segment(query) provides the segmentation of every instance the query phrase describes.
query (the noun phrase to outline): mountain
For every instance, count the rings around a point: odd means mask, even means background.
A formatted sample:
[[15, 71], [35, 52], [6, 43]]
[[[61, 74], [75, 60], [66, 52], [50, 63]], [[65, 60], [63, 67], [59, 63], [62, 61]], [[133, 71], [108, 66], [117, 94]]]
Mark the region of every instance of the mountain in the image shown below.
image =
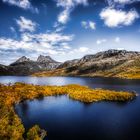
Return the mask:
[[47, 70], [51, 70], [56, 68], [62, 63], [58, 62], [57, 62], [51, 58], [52, 57], [40, 55], [37, 59], [37, 61], [30, 60], [30, 59], [24, 56], [23, 56], [13, 63], [8, 66], [0, 65], [0, 75], [30, 75], [34, 73]]
[[25, 56], [23, 56], [14, 62], [10, 64], [10, 66], [14, 66], [19, 65], [22, 63], [34, 62]]
[[40, 55], [37, 60], [37, 62], [44, 63], [58, 63], [49, 56], [46, 56]]
[[140, 79], [140, 53], [138, 52], [122, 50], [107, 50], [109, 51], [100, 52], [96, 54], [91, 55], [87, 55], [80, 59], [75, 60], [67, 61], [61, 64], [55, 69], [50, 71], [46, 71], [33, 74], [35, 76], [86, 76], [93, 77], [97, 76], [110, 77], [129, 78]]
[[0, 64], [0, 75], [9, 75], [10, 72], [8, 66], [5, 66]]
[[36, 61], [31, 60], [27, 57], [23, 56], [13, 63], [8, 66], [0, 65], [0, 75], [23, 75], [44, 76], [83, 76], [96, 77], [94, 76], [113, 77], [126, 78], [135, 79], [140, 79], [140, 52], [129, 51], [123, 50], [107, 50], [109, 51], [105, 51], [90, 55], [87, 55], [79, 59], [70, 60], [63, 63], [58, 62], [54, 60], [49, 56], [45, 56], [41, 55], [38, 57]]
[[22, 57], [18, 59], [15, 63], [28, 62], [32, 61], [31, 60], [25, 56], [22, 56]]

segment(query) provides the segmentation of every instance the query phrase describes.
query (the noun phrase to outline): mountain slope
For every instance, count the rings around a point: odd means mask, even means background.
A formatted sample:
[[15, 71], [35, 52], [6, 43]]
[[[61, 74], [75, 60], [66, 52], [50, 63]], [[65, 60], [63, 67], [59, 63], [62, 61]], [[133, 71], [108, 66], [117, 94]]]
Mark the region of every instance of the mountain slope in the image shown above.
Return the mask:
[[0, 75], [7, 75], [11, 74], [11, 73], [8, 66], [5, 66], [0, 64]]
[[129, 51], [121, 50], [107, 50], [109, 51], [100, 52], [96, 54], [91, 55], [87, 55], [80, 59], [76, 59], [67, 61], [63, 63], [58, 62], [54, 60], [49, 56], [44, 56], [40, 55], [37, 59], [36, 61], [31, 60], [28, 58], [24, 56], [20, 58], [9, 66], [0, 65], [0, 75], [23, 75], [44, 76], [85, 76], [94, 77], [96, 76], [111, 77], [127, 78], [132, 79], [140, 79], [140, 53], [138, 52]]
[[42, 63], [56, 63], [58, 62], [54, 60], [49, 56], [45, 56], [41, 55], [37, 58], [37, 62]]
[[46, 71], [33, 74], [35, 76], [87, 76], [92, 77], [96, 76], [111, 77], [127, 78], [134, 79], [140, 79], [140, 53], [138, 52], [134, 52], [122, 50], [118, 51], [119, 50], [109, 50], [107, 51], [98, 53], [94, 55], [87, 55], [82, 58], [78, 60], [74, 60], [66, 62], [62, 64], [60, 64], [58, 68], [51, 71]]
[[134, 79], [140, 79], [140, 57], [137, 57], [139, 58], [135, 58], [134, 60], [131, 60], [117, 67], [110, 70], [106, 71], [103, 73], [101, 74], [104, 75], [105, 75], [109, 77], [117, 77], [121, 78]]
[[0, 75], [30, 75], [34, 73], [46, 70], [51, 70], [56, 68], [62, 63], [57, 62], [50, 57], [48, 56], [39, 56], [37, 59], [37, 61], [30, 60], [30, 59], [24, 56], [23, 56], [16, 61], [8, 66], [0, 65]]

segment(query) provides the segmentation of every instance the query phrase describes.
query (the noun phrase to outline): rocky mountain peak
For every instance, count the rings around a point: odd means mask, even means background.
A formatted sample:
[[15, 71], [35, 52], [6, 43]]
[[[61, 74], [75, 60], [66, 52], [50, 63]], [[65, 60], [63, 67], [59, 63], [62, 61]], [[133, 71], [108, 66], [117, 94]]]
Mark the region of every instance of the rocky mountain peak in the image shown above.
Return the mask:
[[120, 58], [121, 57], [134, 56], [139, 55], [139, 52], [132, 51], [120, 50], [110, 49], [110, 50], [99, 53], [97, 54], [101, 54], [103, 57], [104, 58], [108, 57], [112, 57], [116, 56]]
[[93, 59], [95, 59], [100, 58], [98, 59], [108, 58], [116, 56], [118, 57], [127, 56], [133, 56], [134, 55], [135, 56], [140, 54], [137, 52], [132, 51], [120, 50], [111, 49], [106, 51], [101, 52], [91, 55], [87, 55], [82, 58], [84, 60], [88, 60], [86, 61]]
[[24, 62], [31, 62], [31, 60], [25, 56], [23, 56], [21, 57], [11, 64], [9, 65], [12, 66], [17, 65]]
[[23, 56], [17, 60], [16, 63], [27, 62], [32, 61], [30, 59], [25, 56]]
[[125, 50], [119, 50], [111, 49], [102, 53], [106, 56], [110, 56], [119, 55], [120, 54], [124, 55], [128, 52]]
[[50, 57], [51, 56], [45, 56], [41, 55], [37, 58], [37, 62], [46, 63], [54, 63], [57, 62]]

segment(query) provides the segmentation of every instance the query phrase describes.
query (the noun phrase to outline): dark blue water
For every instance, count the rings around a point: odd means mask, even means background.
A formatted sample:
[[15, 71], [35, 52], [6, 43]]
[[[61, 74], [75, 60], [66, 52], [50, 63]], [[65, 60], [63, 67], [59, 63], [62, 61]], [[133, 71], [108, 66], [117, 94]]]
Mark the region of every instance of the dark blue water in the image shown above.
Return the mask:
[[[28, 129], [34, 125], [34, 124], [38, 124], [48, 132], [47, 140], [140, 140], [140, 99], [139, 95], [135, 100], [127, 103], [100, 102], [98, 103], [86, 104], [76, 101], [70, 99], [66, 96], [58, 96], [56, 97], [46, 97], [40, 100], [34, 100], [30, 101], [28, 100], [15, 106], [16, 111], [22, 120], [26, 129]], [[11, 82], [11, 83], [18, 82], [23, 82], [44, 85], [62, 85], [76, 83], [76, 84], [87, 85], [93, 88], [101, 88], [118, 90], [135, 91], [139, 94], [140, 92], [140, 80], [126, 80], [107, 78], [87, 78], [65, 77], [52, 77], [47, 78], [23, 77], [11, 77], [0, 77], [0, 82], [5, 84]]]

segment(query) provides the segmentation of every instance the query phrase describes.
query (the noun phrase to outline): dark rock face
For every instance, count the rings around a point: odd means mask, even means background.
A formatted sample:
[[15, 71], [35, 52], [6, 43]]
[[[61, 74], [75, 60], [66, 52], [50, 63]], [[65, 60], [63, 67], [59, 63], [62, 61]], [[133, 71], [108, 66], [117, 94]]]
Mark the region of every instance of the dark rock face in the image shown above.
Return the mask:
[[6, 66], [0, 65], [0, 75], [30, 75], [36, 72], [38, 72], [46, 70], [51, 70], [56, 68], [62, 63], [57, 62], [50, 57], [48, 56], [44, 56], [40, 55], [37, 60], [38, 61], [33, 61], [28, 58], [24, 56], [20, 58], [16, 61], [8, 66]]
[[18, 59], [15, 63], [28, 62], [32, 61], [31, 60], [25, 56], [22, 56], [22, 57]]
[[19, 65], [17, 64], [28, 62], [26, 63], [30, 62], [34, 62], [25, 56], [22, 56], [22, 57], [18, 59], [18, 60], [11, 64], [9, 65], [12, 66]]
[[110, 58], [115, 59], [117, 60], [118, 59], [128, 58], [131, 59], [129, 58], [134, 57], [140, 55], [140, 53], [138, 52], [129, 51], [123, 50], [107, 50], [109, 51], [100, 52], [94, 55], [88, 55], [84, 56], [81, 60], [80, 58], [80, 62], [95, 61], [107, 59], [112, 59]]
[[135, 52], [123, 50], [107, 50], [109, 51], [100, 52], [96, 54], [92, 55], [87, 55], [82, 58], [78, 60], [67, 61], [59, 66], [58, 68], [65, 68], [67, 74], [74, 73], [75, 73], [76, 70], [77, 75], [87, 74], [99, 71], [102, 71], [109, 70], [120, 65], [132, 60], [137, 57], [140, 57], [140, 53], [139, 52]]
[[73, 59], [75, 60], [70, 60], [65, 62], [61, 64], [60, 64], [58, 68], [70, 67], [73, 66], [79, 62], [79, 60], [77, 59]]
[[93, 55], [87, 55], [80, 59], [70, 60], [63, 63], [58, 62], [54, 60], [49, 56], [45, 56], [41, 55], [38, 57], [37, 61], [33, 61], [28, 58], [24, 56], [19, 59], [15, 62], [8, 66], [0, 65], [0, 75], [30, 75], [37, 72], [53, 70], [58, 69], [65, 69], [66, 73], [69, 74], [74, 73], [78, 75], [93, 73], [97, 71], [102, 71], [109, 70], [118, 66], [130, 62], [128, 61], [133, 61], [133, 59], [138, 58], [136, 57], [140, 58], [140, 54], [139, 52], [135, 52], [123, 50], [107, 50], [109, 51], [100, 52]]
[[0, 65], [0, 75], [9, 75], [10, 73], [8, 66]]
[[50, 57], [51, 56], [46, 56], [40, 55], [37, 60], [37, 62], [44, 63], [55, 63], [57, 62]]

